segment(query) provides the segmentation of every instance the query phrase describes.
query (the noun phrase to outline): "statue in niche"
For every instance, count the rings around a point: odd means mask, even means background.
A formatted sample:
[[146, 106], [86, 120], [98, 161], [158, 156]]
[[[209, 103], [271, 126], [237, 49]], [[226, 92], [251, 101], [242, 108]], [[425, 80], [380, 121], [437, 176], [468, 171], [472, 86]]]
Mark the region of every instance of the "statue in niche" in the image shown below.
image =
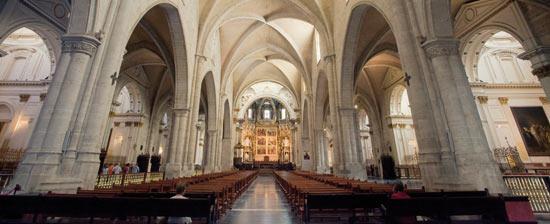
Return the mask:
[[289, 139], [286, 137], [285, 137], [283, 141], [283, 146], [285, 147], [289, 147], [290, 143]]
[[243, 143], [244, 146], [249, 147], [251, 143], [251, 141], [249, 137], [246, 137]]
[[249, 161], [250, 155], [249, 157], [249, 152], [245, 152], [244, 157], [244, 161]]
[[304, 160], [310, 160], [310, 156], [307, 151], [304, 155]]
[[287, 153], [286, 151], [284, 154], [284, 161], [289, 161], [290, 160], [289, 155], [288, 151]]

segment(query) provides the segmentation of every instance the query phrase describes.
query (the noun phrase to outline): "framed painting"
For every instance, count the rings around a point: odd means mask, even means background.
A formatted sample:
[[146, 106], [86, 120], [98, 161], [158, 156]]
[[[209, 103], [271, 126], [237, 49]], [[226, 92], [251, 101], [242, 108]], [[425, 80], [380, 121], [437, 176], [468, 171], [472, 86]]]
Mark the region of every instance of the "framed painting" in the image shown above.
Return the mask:
[[524, 143], [529, 156], [550, 156], [550, 125], [547, 117], [542, 107], [511, 107], [512, 112], [517, 125], [522, 137]]

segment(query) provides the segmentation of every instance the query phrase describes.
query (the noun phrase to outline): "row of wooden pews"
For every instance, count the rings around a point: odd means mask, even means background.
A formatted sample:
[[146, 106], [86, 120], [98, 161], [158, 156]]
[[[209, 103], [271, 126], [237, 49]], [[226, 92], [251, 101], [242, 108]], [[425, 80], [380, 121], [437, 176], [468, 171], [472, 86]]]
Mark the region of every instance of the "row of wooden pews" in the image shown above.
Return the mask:
[[[85, 190], [79, 189], [77, 194], [56, 194], [50, 193], [43, 195], [0, 196], [0, 223], [5, 223], [10, 217], [16, 217], [14, 224], [23, 221], [31, 223], [40, 223], [45, 222], [52, 217], [70, 217], [85, 218], [85, 222], [104, 223], [156, 223], [156, 216], [192, 217], [194, 223], [215, 223], [224, 212], [229, 208], [232, 203], [249, 185], [257, 175], [257, 171], [232, 171], [227, 172], [203, 175], [191, 177], [185, 177], [143, 184], [136, 184], [108, 189]], [[191, 200], [175, 200], [167, 199], [175, 195], [175, 187], [179, 184], [187, 184], [186, 195]], [[32, 216], [22, 216], [27, 218], [21, 220], [21, 214], [32, 214]], [[3, 214], [12, 214], [9, 216], [3, 216]], [[70, 218], [71, 223], [76, 221]]]
[[[418, 221], [412, 223], [536, 223], [530, 206], [526, 197], [491, 196], [488, 191], [427, 192], [423, 190], [410, 190], [406, 191], [412, 199], [391, 199], [392, 185], [371, 183], [366, 181], [355, 180], [323, 174], [317, 174], [300, 171], [289, 172], [283, 171], [276, 171], [275, 176], [278, 183], [287, 197], [295, 212], [306, 223], [401, 223], [404, 217]], [[467, 221], [457, 221], [460, 219], [467, 219]]]

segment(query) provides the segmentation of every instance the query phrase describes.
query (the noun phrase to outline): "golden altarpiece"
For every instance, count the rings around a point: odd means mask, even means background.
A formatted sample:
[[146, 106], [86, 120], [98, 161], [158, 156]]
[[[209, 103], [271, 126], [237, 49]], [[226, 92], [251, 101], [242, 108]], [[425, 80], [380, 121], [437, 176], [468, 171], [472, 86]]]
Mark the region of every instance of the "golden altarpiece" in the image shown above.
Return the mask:
[[291, 159], [291, 146], [292, 142], [291, 127], [288, 117], [288, 112], [281, 103], [274, 99], [270, 98], [263, 98], [256, 101], [248, 108], [247, 117], [242, 125], [241, 140], [243, 148], [243, 163], [290, 163]]

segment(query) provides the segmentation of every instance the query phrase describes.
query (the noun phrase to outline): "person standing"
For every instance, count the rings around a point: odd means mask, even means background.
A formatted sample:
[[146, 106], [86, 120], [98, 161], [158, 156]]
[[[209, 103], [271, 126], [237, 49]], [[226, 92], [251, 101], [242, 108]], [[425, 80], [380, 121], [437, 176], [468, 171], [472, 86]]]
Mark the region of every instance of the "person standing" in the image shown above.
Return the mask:
[[134, 173], [139, 173], [140, 171], [139, 166], [136, 165], [138, 164], [133, 164], [131, 168], [131, 172]]
[[122, 171], [122, 169], [118, 163], [117, 162], [113, 169], [113, 174], [114, 174], [116, 175], [121, 173]]

